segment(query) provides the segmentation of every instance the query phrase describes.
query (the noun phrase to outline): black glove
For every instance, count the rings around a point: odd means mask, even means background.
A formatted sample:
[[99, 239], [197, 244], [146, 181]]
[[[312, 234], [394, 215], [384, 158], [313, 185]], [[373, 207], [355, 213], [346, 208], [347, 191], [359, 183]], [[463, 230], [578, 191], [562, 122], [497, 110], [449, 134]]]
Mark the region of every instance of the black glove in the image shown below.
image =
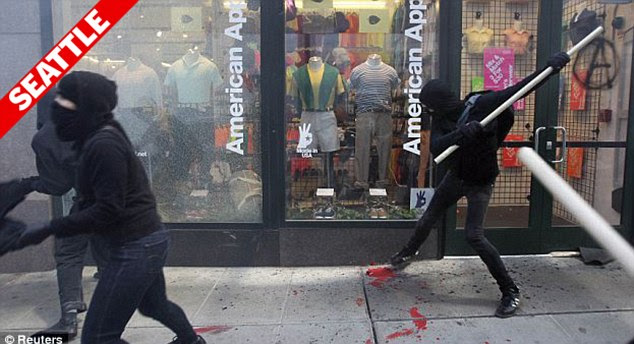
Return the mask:
[[35, 225], [30, 225], [26, 226], [26, 228], [21, 234], [16, 244], [13, 249], [18, 250], [24, 248], [28, 246], [36, 245], [42, 242], [51, 235], [53, 234], [51, 227], [47, 224], [39, 224]]
[[561, 69], [567, 65], [570, 61], [570, 56], [565, 52], [560, 52], [553, 55], [548, 59], [547, 64], [548, 67], [552, 67], [554, 71], [554, 73], [559, 73]]
[[0, 220], [0, 257], [9, 252], [15, 250], [20, 237], [23, 232], [26, 228], [25, 224], [8, 218], [4, 218]]
[[465, 124], [459, 126], [458, 129], [462, 135], [465, 140], [469, 141], [473, 141], [477, 139], [482, 136], [484, 129], [482, 125], [477, 121], [472, 121]]
[[38, 177], [32, 177], [23, 179], [10, 181], [11, 182], [0, 183], [0, 218], [2, 218], [16, 206], [24, 200], [26, 195], [35, 190], [34, 187], [35, 182], [40, 179]]

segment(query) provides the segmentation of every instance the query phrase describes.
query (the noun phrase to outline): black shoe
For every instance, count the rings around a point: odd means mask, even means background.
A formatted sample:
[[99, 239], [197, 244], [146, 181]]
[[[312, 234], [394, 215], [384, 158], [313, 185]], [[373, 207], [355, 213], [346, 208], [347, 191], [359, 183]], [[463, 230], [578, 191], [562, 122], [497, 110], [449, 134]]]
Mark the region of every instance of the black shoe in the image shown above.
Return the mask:
[[169, 343], [167, 344], [206, 344], [206, 342], [203, 337], [199, 336], [198, 335], [196, 339], [194, 342], [188, 343], [183, 343], [178, 337], [174, 337], [172, 341]]
[[410, 265], [413, 260], [419, 253], [420, 251], [406, 247], [399, 252], [393, 255], [390, 259], [390, 264], [394, 269], [399, 270], [403, 269]]
[[76, 313], [67, 313], [62, 315], [62, 317], [59, 322], [49, 328], [38, 332], [32, 335], [31, 337], [43, 338], [63, 337], [64, 342], [69, 341], [76, 337], [78, 333], [77, 317]]
[[503, 292], [503, 295], [499, 305], [495, 312], [495, 316], [501, 318], [507, 318], [513, 316], [519, 306], [520, 302], [520, 291], [516, 288]]

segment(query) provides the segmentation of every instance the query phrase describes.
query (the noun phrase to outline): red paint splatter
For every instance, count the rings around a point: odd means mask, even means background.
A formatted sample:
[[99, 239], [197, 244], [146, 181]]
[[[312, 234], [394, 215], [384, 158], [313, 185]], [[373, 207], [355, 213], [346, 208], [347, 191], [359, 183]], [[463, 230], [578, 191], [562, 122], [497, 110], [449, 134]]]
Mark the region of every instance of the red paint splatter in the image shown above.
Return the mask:
[[367, 339], [365, 343], [366, 344], [374, 344], [372, 340], [371, 339]]
[[485, 341], [484, 344], [491, 344], [487, 341]]
[[364, 299], [362, 298], [358, 298], [356, 299], [356, 303], [360, 308], [364, 303]]
[[404, 330], [395, 332], [387, 336], [386, 339], [391, 340], [391, 339], [395, 339], [400, 337], [412, 335], [415, 332], [411, 329], [406, 329]]
[[232, 329], [232, 327], [223, 325], [213, 325], [215, 326], [210, 326], [198, 328], [194, 329], [196, 334], [200, 334], [207, 333], [216, 334], [228, 331], [228, 330]]
[[377, 265], [376, 262], [372, 261], [370, 262], [370, 266], [374, 266]]
[[416, 307], [414, 307], [410, 309], [410, 316], [415, 319], [413, 321], [418, 331], [427, 329], [427, 321], [426, 317], [421, 314], [420, 313]]
[[379, 268], [371, 268], [366, 271], [367, 276], [376, 278], [369, 284], [375, 287], [380, 288], [390, 279], [396, 277], [396, 275], [393, 270], [387, 267], [381, 267]]

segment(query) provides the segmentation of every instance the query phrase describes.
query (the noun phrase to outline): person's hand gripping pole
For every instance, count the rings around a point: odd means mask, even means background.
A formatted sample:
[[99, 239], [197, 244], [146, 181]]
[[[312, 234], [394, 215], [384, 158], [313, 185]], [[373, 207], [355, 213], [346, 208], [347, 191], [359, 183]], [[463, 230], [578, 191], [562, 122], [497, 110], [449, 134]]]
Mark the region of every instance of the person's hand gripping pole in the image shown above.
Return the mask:
[[[548, 67], [534, 79], [525, 86], [481, 121], [480, 123], [483, 127], [491, 122], [506, 109], [533, 89], [537, 85], [550, 75], [554, 71], [555, 71], [553, 67]], [[592, 32], [567, 52], [568, 56], [572, 56], [604, 32], [603, 27], [599, 26]], [[459, 145], [453, 145], [448, 148], [438, 156], [434, 160], [437, 164], [441, 162], [458, 149]]]

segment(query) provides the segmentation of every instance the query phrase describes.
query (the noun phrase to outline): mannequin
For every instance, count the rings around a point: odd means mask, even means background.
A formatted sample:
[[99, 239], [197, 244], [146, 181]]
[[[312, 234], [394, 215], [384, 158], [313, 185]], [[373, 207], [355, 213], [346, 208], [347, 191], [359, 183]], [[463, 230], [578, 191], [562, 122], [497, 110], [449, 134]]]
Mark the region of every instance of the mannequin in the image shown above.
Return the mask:
[[[309, 59], [308, 63], [293, 73], [292, 91], [288, 93], [298, 100], [297, 108], [302, 109], [300, 123], [300, 143], [304, 142], [305, 146], [298, 146], [298, 153], [307, 153], [311, 154], [316, 152], [325, 153], [324, 162], [324, 169], [326, 176], [326, 187], [330, 188], [334, 186], [333, 152], [340, 150], [340, 145], [337, 130], [337, 121], [333, 110], [335, 106], [344, 96], [346, 88], [338, 69], [325, 63], [321, 57], [314, 56]], [[314, 212], [316, 218], [334, 218], [335, 214], [331, 204]]]
[[464, 35], [466, 39], [467, 45], [467, 52], [471, 54], [482, 54], [485, 48], [491, 45], [493, 40], [494, 32], [489, 27], [484, 26], [484, 22], [482, 16], [483, 15], [481, 11], [477, 11], [475, 14], [474, 25], [471, 27], [465, 30]]
[[370, 154], [373, 140], [375, 141], [378, 155], [378, 178], [375, 187], [382, 188], [388, 185], [387, 173], [392, 145], [392, 106], [393, 96], [399, 88], [400, 80], [395, 69], [382, 61], [381, 55], [375, 54], [369, 54], [366, 61], [353, 69], [350, 78], [351, 89], [355, 92], [356, 110], [355, 160], [356, 166], [356, 176], [355, 187], [364, 189], [369, 187], [370, 164], [371, 160]]
[[380, 66], [382, 63], [382, 59], [380, 55], [376, 54], [372, 54], [370, 55], [369, 55], [366, 61], [366, 62], [369, 66], [376, 67]]
[[515, 12], [514, 17], [513, 26], [507, 29], [503, 32], [505, 36], [506, 45], [509, 47], [514, 49], [515, 54], [522, 55], [526, 53], [528, 49], [528, 45], [530, 40], [532, 36], [528, 31], [524, 30], [524, 26], [519, 12]]
[[200, 54], [198, 51], [197, 47], [194, 49], [188, 49], [188, 50], [185, 56], [183, 56], [183, 59], [187, 65], [192, 65], [200, 59]]
[[[153, 120], [161, 110], [163, 101], [161, 84], [157, 73], [151, 68], [146, 65], [136, 56], [131, 56], [126, 59], [126, 64], [114, 73], [113, 79], [118, 85], [118, 95], [119, 99], [116, 114], [118, 120], [126, 131], [136, 150], [151, 153], [153, 140], [152, 133], [155, 132], [151, 129], [154, 125]], [[151, 176], [150, 172], [147, 176]]]
[[316, 71], [323, 67], [323, 61], [321, 57], [317, 56], [314, 56], [310, 58], [308, 64], [310, 69], [314, 71]]
[[[205, 189], [210, 175], [205, 171], [209, 171], [214, 149], [213, 114], [212, 104], [214, 89], [222, 85], [222, 79], [216, 64], [201, 55], [198, 47], [192, 47], [186, 51], [183, 56], [174, 62], [168, 70], [164, 83], [170, 96], [170, 118], [173, 135], [188, 139], [196, 145], [199, 150], [194, 154], [189, 155], [183, 165], [189, 166], [184, 171], [192, 171], [193, 181], [198, 183], [194, 188]], [[183, 146], [177, 148], [186, 152], [191, 151], [191, 147]]]

